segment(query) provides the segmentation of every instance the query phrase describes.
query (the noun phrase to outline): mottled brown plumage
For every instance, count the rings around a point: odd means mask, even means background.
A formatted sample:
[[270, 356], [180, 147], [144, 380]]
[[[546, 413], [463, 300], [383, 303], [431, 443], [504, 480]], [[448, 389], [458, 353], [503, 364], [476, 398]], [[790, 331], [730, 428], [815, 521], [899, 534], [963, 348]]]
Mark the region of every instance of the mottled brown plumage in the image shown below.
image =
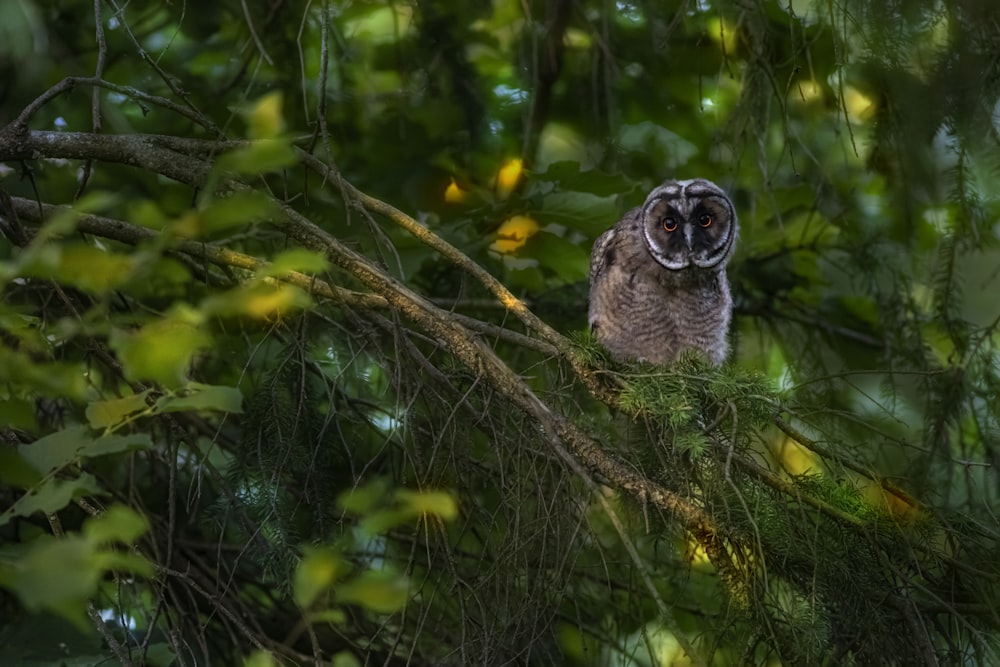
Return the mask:
[[728, 355], [728, 332], [731, 318], [732, 302], [725, 268], [733, 253], [738, 232], [738, 221], [731, 200], [716, 184], [703, 179], [679, 181], [668, 181], [651, 192], [642, 207], [633, 209], [595, 242], [591, 256], [589, 321], [594, 334], [616, 360], [635, 359], [662, 365], [676, 360], [685, 349], [699, 350], [712, 364], [721, 364]]

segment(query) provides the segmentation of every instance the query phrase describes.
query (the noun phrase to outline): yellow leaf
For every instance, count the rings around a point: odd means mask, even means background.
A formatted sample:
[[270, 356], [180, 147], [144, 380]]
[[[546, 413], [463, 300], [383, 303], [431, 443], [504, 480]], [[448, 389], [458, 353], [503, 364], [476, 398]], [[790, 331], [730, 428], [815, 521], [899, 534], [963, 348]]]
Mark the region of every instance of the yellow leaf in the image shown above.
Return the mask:
[[261, 648], [245, 658], [243, 663], [243, 667], [278, 667], [279, 663], [271, 652]]
[[460, 203], [464, 201], [468, 198], [468, 193], [457, 185], [455, 179], [451, 179], [449, 186], [445, 189], [444, 198], [445, 202], [450, 203]]
[[527, 240], [539, 230], [539, 224], [533, 219], [524, 215], [516, 215], [507, 220], [498, 228], [496, 240], [491, 244], [490, 249], [503, 254], [511, 253], [525, 244]]
[[513, 191], [520, 181], [523, 173], [523, 161], [519, 158], [515, 158], [510, 160], [502, 166], [498, 173], [496, 181], [496, 189], [497, 195], [501, 198], [505, 198]]
[[318, 596], [328, 589], [349, 567], [336, 551], [326, 548], [307, 548], [303, 558], [296, 569], [294, 577], [293, 590], [294, 599], [301, 608], [308, 608], [314, 603]]
[[309, 295], [299, 288], [285, 284], [277, 284], [262, 282], [241, 287], [210, 297], [202, 303], [201, 308], [204, 312], [216, 315], [229, 316], [245, 315], [260, 319], [269, 320], [282, 317], [289, 312], [307, 307], [312, 303]]
[[805, 448], [795, 440], [786, 437], [777, 444], [775, 453], [776, 457], [786, 471], [793, 475], [800, 475], [810, 472], [814, 473], [822, 469], [815, 453]]
[[143, 411], [148, 408], [146, 401], [149, 389], [138, 394], [133, 394], [125, 397], [94, 402], [88, 405], [85, 413], [89, 423], [94, 429], [101, 429], [120, 424], [137, 412]]
[[392, 613], [397, 611], [405, 605], [409, 595], [407, 580], [399, 575], [384, 571], [376, 571], [368, 570], [360, 574], [355, 578], [337, 587], [336, 594], [338, 602], [350, 604], [357, 604], [377, 613]]
[[735, 26], [727, 21], [724, 21], [716, 17], [709, 19], [707, 26], [707, 31], [711, 39], [723, 48], [728, 55], [732, 55], [735, 51], [737, 47], [737, 36]]
[[852, 120], [857, 121], [861, 121], [866, 120], [874, 114], [875, 109], [873, 101], [854, 87], [846, 86], [843, 93], [843, 100], [844, 106]]
[[820, 83], [811, 79], [802, 80], [792, 85], [789, 92], [789, 97], [790, 101], [806, 104], [816, 101], [821, 101], [823, 97], [823, 89]]
[[397, 499], [411, 512], [419, 516], [430, 515], [435, 515], [444, 520], [452, 520], [456, 518], [458, 513], [458, 506], [453, 496], [447, 492], [439, 491], [428, 491], [418, 492], [402, 489], [397, 492]]
[[134, 332], [112, 331], [110, 342], [120, 357], [127, 378], [131, 380], [152, 380], [168, 387], [178, 387], [185, 383], [190, 362], [196, 352], [212, 343], [209, 335], [188, 323], [173, 318], [151, 323]]
[[182, 238], [195, 238], [199, 236], [201, 232], [201, 226], [200, 214], [196, 211], [188, 211], [174, 221], [170, 225], [170, 231], [178, 236]]
[[250, 139], [272, 139], [277, 137], [285, 130], [285, 124], [282, 113], [283, 105], [283, 99], [280, 91], [274, 91], [263, 96], [245, 113], [248, 126], [248, 134]]
[[246, 314], [261, 319], [269, 319], [280, 317], [289, 311], [307, 307], [311, 302], [307, 294], [300, 289], [290, 285], [283, 284], [275, 287], [261, 286], [248, 294], [242, 308]]
[[59, 282], [91, 293], [102, 294], [116, 288], [130, 277], [136, 268], [136, 262], [131, 256], [114, 253], [97, 247], [79, 244], [62, 247], [50, 246], [30, 255], [22, 270], [27, 275], [53, 279]]

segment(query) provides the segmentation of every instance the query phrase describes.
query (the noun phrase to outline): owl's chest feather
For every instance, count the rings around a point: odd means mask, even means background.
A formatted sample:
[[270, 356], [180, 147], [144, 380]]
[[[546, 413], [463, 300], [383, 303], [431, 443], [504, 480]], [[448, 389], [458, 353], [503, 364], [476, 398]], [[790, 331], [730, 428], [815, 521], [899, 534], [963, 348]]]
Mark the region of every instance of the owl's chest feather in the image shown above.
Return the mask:
[[639, 359], [659, 364], [674, 361], [687, 349], [699, 350], [713, 363], [721, 363], [728, 354], [726, 335], [729, 325], [731, 302], [725, 271], [671, 271], [655, 265], [630, 266], [624, 262], [610, 269], [602, 288], [592, 293], [591, 324], [597, 337], [609, 350], [616, 359]]

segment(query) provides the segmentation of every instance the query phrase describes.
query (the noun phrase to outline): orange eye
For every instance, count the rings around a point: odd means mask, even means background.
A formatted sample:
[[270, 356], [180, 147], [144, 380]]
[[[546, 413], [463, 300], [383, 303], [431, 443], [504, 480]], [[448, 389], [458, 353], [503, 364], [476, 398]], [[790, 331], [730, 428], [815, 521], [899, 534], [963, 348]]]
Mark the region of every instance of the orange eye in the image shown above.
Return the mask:
[[661, 219], [661, 224], [663, 228], [666, 232], [672, 232], [676, 230], [678, 226], [677, 220], [672, 216], [666, 216]]
[[710, 227], [713, 222], [713, 217], [709, 214], [702, 214], [699, 218], [700, 225], [704, 228]]

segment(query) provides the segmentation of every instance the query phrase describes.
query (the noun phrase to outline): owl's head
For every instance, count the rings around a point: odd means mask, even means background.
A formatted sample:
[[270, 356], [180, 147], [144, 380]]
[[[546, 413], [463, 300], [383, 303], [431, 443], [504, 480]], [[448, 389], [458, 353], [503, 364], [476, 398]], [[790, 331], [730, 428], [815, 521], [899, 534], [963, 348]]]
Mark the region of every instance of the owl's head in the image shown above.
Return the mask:
[[650, 193], [641, 209], [642, 226], [645, 244], [655, 260], [669, 270], [683, 270], [693, 266], [704, 269], [723, 268], [733, 253], [738, 232], [738, 221], [732, 202], [721, 188], [704, 178], [678, 181], [667, 181]]

